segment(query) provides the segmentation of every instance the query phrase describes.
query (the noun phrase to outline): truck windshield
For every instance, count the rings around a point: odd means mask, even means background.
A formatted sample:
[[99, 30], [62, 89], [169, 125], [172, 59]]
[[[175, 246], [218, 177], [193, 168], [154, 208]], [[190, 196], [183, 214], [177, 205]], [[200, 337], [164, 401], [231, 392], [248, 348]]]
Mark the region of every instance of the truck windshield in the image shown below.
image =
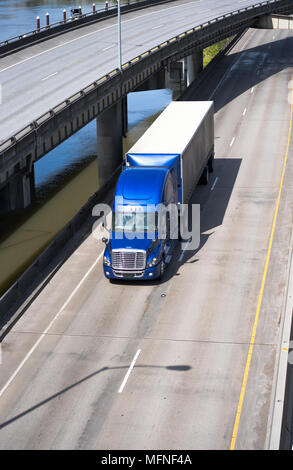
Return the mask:
[[157, 231], [157, 213], [133, 212], [117, 212], [113, 214], [113, 227], [115, 232], [140, 232], [138, 233], [146, 232], [153, 233]]

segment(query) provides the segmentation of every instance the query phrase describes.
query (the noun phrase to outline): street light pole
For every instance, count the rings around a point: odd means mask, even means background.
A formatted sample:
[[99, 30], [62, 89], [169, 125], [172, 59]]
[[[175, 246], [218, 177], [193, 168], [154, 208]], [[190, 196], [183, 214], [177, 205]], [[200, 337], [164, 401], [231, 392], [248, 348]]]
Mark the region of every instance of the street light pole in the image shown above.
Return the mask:
[[118, 52], [119, 66], [119, 70], [122, 71], [122, 53], [121, 36], [121, 17], [120, 4], [120, 0], [118, 0]]

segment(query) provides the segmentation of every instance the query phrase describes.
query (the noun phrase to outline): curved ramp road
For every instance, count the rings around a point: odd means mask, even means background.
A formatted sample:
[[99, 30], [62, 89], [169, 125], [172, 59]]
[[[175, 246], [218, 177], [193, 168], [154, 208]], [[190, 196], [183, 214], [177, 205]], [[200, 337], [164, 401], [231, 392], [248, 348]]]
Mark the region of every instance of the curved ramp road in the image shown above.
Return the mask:
[[276, 377], [280, 352], [291, 243], [293, 194], [291, 190], [293, 171], [291, 132], [292, 107], [288, 101], [289, 83], [292, 79], [292, 32], [250, 30], [204, 84], [201, 97], [214, 99], [216, 111], [215, 121], [216, 151], [215, 170], [209, 186], [196, 188], [192, 201], [201, 204], [201, 246], [197, 252], [181, 251], [178, 245], [175, 260], [169, 266], [163, 283], [109, 283], [102, 274], [102, 244], [89, 235], [59, 270], [3, 340], [0, 382], [0, 449], [182, 449], [269, 449], [274, 406]]
[[[0, 120], [0, 142], [10, 137], [43, 114], [81, 89], [118, 67], [117, 34], [117, 17], [102, 22], [76, 30], [27, 48], [0, 60], [0, 82], [2, 86], [2, 100]], [[122, 15], [122, 64], [132, 59], [155, 46], [183, 32], [214, 18], [238, 9], [255, 4], [255, 0], [241, 0], [236, 2], [232, 0], [199, 0], [195, 1], [181, 0]]]

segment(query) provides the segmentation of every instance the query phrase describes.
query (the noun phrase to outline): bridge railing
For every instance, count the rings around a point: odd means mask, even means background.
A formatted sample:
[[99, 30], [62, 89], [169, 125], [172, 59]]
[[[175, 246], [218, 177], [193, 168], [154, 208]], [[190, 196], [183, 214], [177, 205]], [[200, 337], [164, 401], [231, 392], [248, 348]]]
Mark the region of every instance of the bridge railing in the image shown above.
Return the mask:
[[4, 152], [14, 145], [19, 141], [30, 134], [35, 132], [39, 127], [49, 121], [54, 116], [63, 111], [73, 103], [83, 98], [101, 85], [127, 70], [128, 68], [145, 59], [151, 55], [170, 45], [176, 41], [179, 41], [185, 38], [190, 34], [210, 26], [213, 24], [252, 9], [259, 7], [260, 8], [271, 4], [286, 3], [279, 0], [266, 0], [266, 1], [259, 3], [233, 11], [196, 26], [148, 50], [123, 64], [121, 72], [118, 67], [77, 92], [45, 113], [9, 138], [1, 142], [0, 143], [0, 159], [4, 157]]

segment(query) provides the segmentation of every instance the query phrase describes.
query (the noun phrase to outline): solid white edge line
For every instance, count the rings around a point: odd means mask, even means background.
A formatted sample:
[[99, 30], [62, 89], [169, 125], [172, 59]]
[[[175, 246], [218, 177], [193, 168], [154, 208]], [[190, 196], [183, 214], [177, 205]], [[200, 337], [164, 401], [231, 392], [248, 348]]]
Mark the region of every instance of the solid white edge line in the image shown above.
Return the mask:
[[57, 315], [63, 311], [73, 297], [84, 281], [88, 276], [93, 269], [99, 261], [102, 256], [104, 252], [104, 249], [86, 273], [78, 284], [65, 302], [62, 306]]
[[136, 361], [141, 351], [141, 349], [138, 349], [134, 357], [128, 370], [120, 387], [118, 391], [118, 393], [122, 393], [123, 390], [126, 384], [131, 372], [134, 367]]
[[0, 398], [4, 393], [13, 380], [33, 353], [42, 340], [46, 335], [59, 316], [68, 304], [79, 288], [90, 273], [96, 265], [100, 259], [104, 252], [104, 250], [98, 257], [86, 273], [73, 291], [64, 303], [55, 316], [33, 346], [24, 358], [15, 371], [0, 391]]

